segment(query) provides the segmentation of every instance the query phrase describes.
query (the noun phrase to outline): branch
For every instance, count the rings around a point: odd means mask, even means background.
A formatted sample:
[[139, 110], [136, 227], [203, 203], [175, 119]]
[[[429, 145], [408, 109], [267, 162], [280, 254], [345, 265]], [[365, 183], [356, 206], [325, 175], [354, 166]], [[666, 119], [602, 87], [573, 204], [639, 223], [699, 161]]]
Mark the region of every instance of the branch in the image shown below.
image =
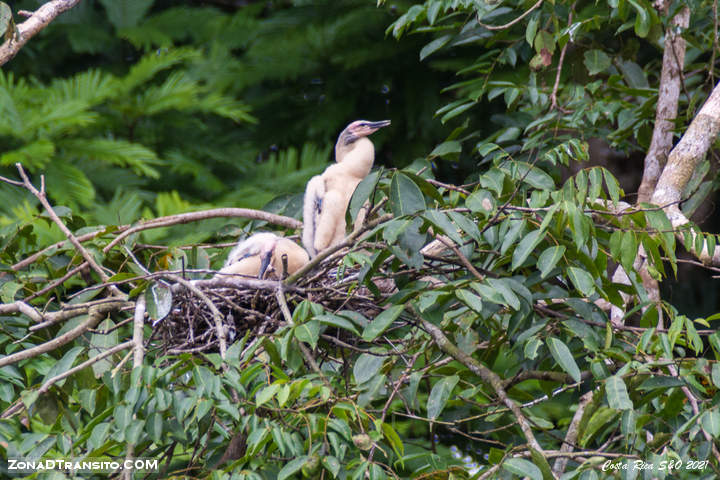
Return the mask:
[[31, 15], [27, 20], [22, 23], [17, 25], [17, 31], [14, 37], [0, 45], [0, 65], [4, 64], [14, 57], [17, 53], [27, 42], [32, 37], [50, 24], [57, 16], [78, 4], [80, 0], [53, 0], [44, 4]]
[[46, 353], [70, 342], [90, 329], [95, 327], [101, 320], [104, 314], [111, 310], [125, 306], [127, 302], [118, 299], [111, 302], [90, 307], [88, 311], [88, 319], [84, 322], [64, 334], [49, 341], [28, 349], [0, 358], [0, 367], [12, 364], [22, 360], [30, 358]]
[[[47, 393], [52, 385], [87, 367], [92, 365], [107, 357], [125, 349], [133, 347], [133, 341], [128, 341], [117, 345], [87, 360], [68, 370], [49, 379], [37, 390], [38, 394], [42, 394]], [[9, 418], [23, 408], [23, 401], [20, 399], [1, 414], [0, 418]]]
[[666, 31], [662, 66], [656, 110], [655, 123], [650, 146], [644, 161], [644, 168], [642, 180], [638, 192], [638, 203], [649, 202], [657, 183], [664, 165], [672, 147], [674, 134], [674, 121], [677, 117], [678, 105], [681, 87], [681, 81], [684, 65], [679, 62], [684, 62], [686, 42], [682, 35], [676, 35], [674, 31], [678, 28], [686, 29], [689, 24], [689, 7], [683, 7], [677, 15], [673, 17]]
[[221, 313], [209, 297], [204, 293], [194, 284], [190, 281], [184, 279], [178, 275], [170, 274], [166, 274], [165, 277], [182, 285], [189, 290], [205, 303], [210, 310], [212, 314], [219, 343], [220, 355], [224, 363], [227, 349], [227, 344], [225, 330], [222, 322], [223, 318]]
[[[104, 283], [110, 278], [97, 263], [87, 250], [82, 245], [57, 215], [47, 199], [44, 189], [44, 180], [41, 181], [41, 190], [38, 190], [30, 181], [21, 164], [16, 162], [16, 166], [23, 181], [23, 186], [31, 192], [40, 202], [47, 212], [50, 217], [58, 226], [75, 248], [92, 268], [100, 277]], [[117, 293], [122, 293], [115, 287], [110, 287]]]
[[[577, 442], [581, 427], [580, 423], [587, 407], [593, 401], [594, 391], [589, 391], [581, 396], [577, 409], [568, 428], [566, 436], [560, 448], [560, 453], [571, 453]], [[561, 456], [556, 460], [552, 471], [558, 476], [562, 476], [564, 472], [570, 456]]]
[[175, 215], [148, 220], [126, 230], [119, 235], [104, 248], [102, 252], [106, 253], [123, 239], [132, 234], [141, 231], [149, 229], [188, 223], [190, 222], [214, 218], [227, 217], [238, 217], [265, 221], [277, 225], [293, 229], [298, 229], [302, 226], [301, 222], [293, 218], [274, 214], [258, 210], [241, 208], [219, 208], [214, 209]]
[[134, 325], [133, 332], [133, 339], [132, 339], [134, 354], [134, 362], [133, 364], [134, 368], [141, 367], [143, 363], [144, 351], [143, 341], [144, 327], [144, 320], [146, 308], [145, 295], [140, 295], [136, 303], [136, 305], [133, 320]]
[[[669, 205], [663, 209], [675, 229], [690, 222], [678, 207], [684, 189], [701, 159], [705, 156], [720, 132], [720, 83], [713, 90], [707, 100], [691, 123], [684, 135], [670, 153], [667, 164], [660, 177], [652, 197], [651, 202], [657, 205]], [[720, 265], [720, 248], [711, 256], [707, 249], [707, 244], [699, 253], [694, 247], [695, 232], [690, 232], [691, 240], [690, 245], [685, 245], [686, 249], [692, 253], [706, 264]]]
[[492, 31], [495, 30], [502, 30], [508, 28], [522, 20], [524, 18], [543, 3], [543, 0], [538, 0], [533, 6], [524, 13], [515, 19], [508, 23], [500, 26], [487, 25], [481, 22], [479, 18], [477, 20], [478, 24], [487, 29]]

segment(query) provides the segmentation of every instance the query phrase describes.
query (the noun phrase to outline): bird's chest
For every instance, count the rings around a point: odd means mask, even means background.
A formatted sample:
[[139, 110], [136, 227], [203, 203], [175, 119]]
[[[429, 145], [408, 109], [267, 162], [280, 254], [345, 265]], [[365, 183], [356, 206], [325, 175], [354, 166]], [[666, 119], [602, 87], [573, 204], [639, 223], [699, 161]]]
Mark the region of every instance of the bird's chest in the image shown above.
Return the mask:
[[352, 195], [355, 189], [362, 179], [362, 177], [357, 177], [346, 171], [348, 169], [342, 168], [344, 164], [335, 164], [328, 168], [323, 176], [325, 177], [325, 186], [326, 190], [331, 190], [340, 193], [343, 198], [349, 199]]

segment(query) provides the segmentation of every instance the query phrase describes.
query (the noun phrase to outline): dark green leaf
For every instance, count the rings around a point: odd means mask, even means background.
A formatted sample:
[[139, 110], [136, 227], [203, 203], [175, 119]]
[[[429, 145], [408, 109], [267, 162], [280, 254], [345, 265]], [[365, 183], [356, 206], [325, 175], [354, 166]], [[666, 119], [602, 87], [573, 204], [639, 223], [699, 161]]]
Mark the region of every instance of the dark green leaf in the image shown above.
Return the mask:
[[608, 403], [611, 408], [618, 410], [630, 410], [633, 408], [633, 404], [628, 395], [627, 389], [623, 378], [617, 375], [615, 375], [606, 379], [605, 386]]
[[401, 313], [404, 309], [404, 305], [393, 305], [376, 316], [367, 327], [363, 330], [362, 337], [365, 341], [372, 341], [384, 332]]
[[503, 468], [511, 473], [522, 477], [526, 477], [532, 480], [542, 480], [543, 476], [541, 470], [535, 465], [529, 461], [521, 458], [510, 458], [503, 463]]
[[425, 200], [418, 186], [409, 178], [404, 174], [400, 172], [396, 172], [392, 177], [390, 191], [390, 202], [393, 213], [396, 217], [413, 214], [426, 208]]
[[609, 56], [604, 51], [595, 49], [584, 52], [584, 63], [590, 75], [595, 75], [603, 71], [611, 65], [611, 61]]
[[546, 342], [553, 357], [560, 366], [578, 383], [581, 379], [581, 373], [570, 350], [565, 343], [558, 339], [553, 337], [549, 337]]
[[432, 420], [436, 419], [442, 412], [448, 400], [453, 389], [459, 380], [458, 376], [454, 375], [449, 377], [445, 377], [434, 384], [427, 401], [427, 407], [428, 417]]

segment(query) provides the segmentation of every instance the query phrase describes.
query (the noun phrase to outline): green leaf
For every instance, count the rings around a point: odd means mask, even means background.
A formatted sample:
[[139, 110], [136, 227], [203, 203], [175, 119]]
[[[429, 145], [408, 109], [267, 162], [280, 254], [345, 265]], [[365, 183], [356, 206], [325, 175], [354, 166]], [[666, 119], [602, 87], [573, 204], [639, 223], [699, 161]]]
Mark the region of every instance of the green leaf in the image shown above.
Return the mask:
[[15, 302], [15, 297], [17, 293], [24, 286], [17, 282], [9, 281], [4, 283], [0, 289], [0, 298], [3, 303], [11, 303]]
[[366, 341], [372, 341], [384, 332], [398, 317], [404, 309], [404, 305], [394, 305], [382, 312], [365, 327], [362, 334], [362, 338]]
[[478, 296], [465, 289], [460, 289], [455, 291], [456, 297], [473, 310], [478, 313], [482, 313], [482, 299]]
[[299, 325], [295, 329], [295, 337], [299, 340], [303, 342], [308, 343], [314, 349], [316, 346], [319, 338], [320, 332], [320, 323], [316, 320], [311, 320]]
[[634, 7], [637, 12], [637, 15], [635, 23], [635, 32], [639, 37], [644, 38], [648, 35], [651, 25], [651, 17], [647, 10], [642, 6], [633, 0], [628, 0], [629, 3]]
[[558, 339], [553, 337], [549, 337], [546, 342], [553, 357], [560, 366], [564, 370], [577, 382], [580, 382], [581, 378], [581, 373], [570, 350], [565, 343]]
[[145, 298], [147, 306], [147, 311], [150, 318], [155, 322], [164, 319], [170, 312], [172, 308], [173, 295], [169, 288], [159, 283], [154, 283], [151, 288], [147, 289], [145, 292]]
[[437, 382], [433, 386], [427, 401], [427, 411], [428, 417], [432, 420], [437, 419], [444, 408], [448, 400], [453, 389], [460, 379], [456, 374], [452, 376], [443, 378]]
[[539, 243], [543, 240], [545, 231], [538, 229], [532, 231], [525, 235], [514, 250], [512, 258], [511, 270], [514, 270], [521, 266], [535, 249]]
[[513, 474], [517, 475], [522, 478], [529, 478], [532, 480], [542, 480], [543, 476], [541, 470], [535, 465], [529, 461], [521, 458], [510, 458], [503, 463], [503, 468]]
[[375, 376], [382, 366], [384, 361], [384, 356], [378, 356], [366, 353], [362, 353], [357, 359], [353, 368], [353, 372], [357, 385], [360, 385], [366, 382]]
[[635, 232], [631, 231], [622, 232], [622, 238], [620, 244], [620, 262], [624, 269], [629, 273], [633, 268], [634, 262], [637, 256], [639, 244]]
[[390, 202], [393, 213], [396, 217], [413, 214], [426, 208], [425, 200], [420, 189], [411, 179], [401, 172], [396, 172], [392, 177], [390, 189]]
[[273, 384], [263, 388], [257, 392], [256, 397], [256, 406], [259, 407], [273, 398], [280, 388], [282, 386], [278, 383], [273, 383]]
[[429, 156], [430, 158], [439, 157], [444, 157], [451, 154], [459, 154], [462, 150], [462, 146], [460, 142], [455, 140], [451, 141], [447, 141], [435, 147]]
[[381, 170], [377, 170], [372, 172], [361, 181], [356, 188], [351, 198], [349, 209], [350, 214], [352, 219], [355, 220], [360, 210], [364, 205], [366, 201], [369, 201], [371, 196], [375, 190], [381, 174]]
[[435, 39], [423, 47], [420, 52], [420, 61], [423, 61], [427, 57], [433, 53], [440, 49], [448, 43], [452, 37], [451, 35], [445, 35]]
[[[83, 346], [76, 346], [69, 350], [63, 356], [48, 372], [43, 380], [43, 383], [51, 378], [64, 373], [71, 368], [78, 355], [83, 352], [84, 348]], [[64, 385], [64, 380], [56, 384], [60, 386]]]
[[116, 29], [131, 27], [135, 27], [153, 5], [154, 0], [125, 0], [121, 1], [111, 0], [100, 0], [107, 12], [108, 18]]
[[629, 397], [625, 383], [622, 377], [618, 375], [614, 375], [606, 379], [605, 384], [606, 394], [609, 406], [614, 409], [619, 410], [629, 410], [633, 409], [633, 404]]
[[532, 47], [534, 43], [535, 35], [536, 37], [537, 28], [540, 16], [537, 14], [533, 14], [530, 19], [527, 26], [526, 31], [525, 38], [527, 43]]
[[400, 437], [390, 424], [383, 422], [382, 425], [382, 431], [385, 438], [393, 449], [393, 450], [398, 457], [402, 457], [404, 453], [404, 446]]
[[486, 216], [491, 215], [495, 209], [495, 200], [492, 194], [487, 190], [480, 189], [473, 192], [467, 197], [466, 202], [467, 207], [474, 213], [480, 213]]
[[584, 63], [590, 75], [596, 75], [611, 66], [611, 58], [603, 51], [598, 49], [595, 49], [584, 52]]
[[290, 477], [294, 474], [300, 471], [303, 466], [309, 457], [307, 455], [303, 455], [296, 458], [290, 461], [278, 472], [277, 476], [277, 480], [284, 480]]
[[714, 363], [712, 367], [712, 370], [711, 377], [715, 386], [719, 388], [720, 388], [720, 363]]
[[435, 233], [442, 233], [448, 236], [455, 244], [460, 245], [464, 243], [462, 238], [457, 231], [457, 227], [449, 220], [445, 212], [433, 209], [427, 210], [423, 213], [423, 217], [431, 223], [436, 228]]
[[579, 442], [580, 446], [584, 448], [597, 432], [618, 416], [618, 412], [612, 408], [601, 406], [592, 416], [588, 422], [583, 432]]
[[686, 386], [686, 382], [679, 378], [670, 376], [661, 375], [657, 375], [649, 378], [637, 387], [640, 390], [667, 389], [677, 387], [681, 387]]
[[341, 316], [330, 314], [326, 314], [313, 317], [321, 323], [343, 329], [351, 332], [356, 335], [360, 335], [358, 331], [354, 324], [347, 319]]
[[512, 161], [506, 161], [501, 164], [499, 168], [509, 174], [513, 179], [527, 183], [533, 187], [543, 190], [553, 190], [555, 187], [555, 183], [551, 176], [539, 168], [525, 162], [514, 160]]
[[560, 244], [556, 246], [549, 247], [540, 254], [537, 262], [537, 266], [541, 273], [541, 278], [545, 278], [556, 265], [565, 253], [566, 248]]
[[95, 450], [101, 447], [105, 442], [108, 436], [110, 430], [111, 424], [107, 422], [103, 422], [96, 425], [93, 429], [87, 442], [87, 446], [92, 450]]
[[720, 412], [715, 407], [715, 409], [707, 411], [703, 414], [700, 420], [702, 426], [704, 430], [716, 438], [720, 438]]
[[8, 35], [14, 28], [13, 16], [12, 11], [8, 5], [4, 2], [0, 2], [0, 36], [6, 40], [8, 39]]
[[337, 478], [339, 472], [341, 467], [340, 461], [335, 457], [326, 455], [322, 457], [322, 464], [324, 468], [332, 474], [333, 478]]
[[595, 284], [592, 276], [586, 271], [576, 267], [568, 267], [567, 272], [572, 282], [579, 292], [587, 298], [595, 292]]

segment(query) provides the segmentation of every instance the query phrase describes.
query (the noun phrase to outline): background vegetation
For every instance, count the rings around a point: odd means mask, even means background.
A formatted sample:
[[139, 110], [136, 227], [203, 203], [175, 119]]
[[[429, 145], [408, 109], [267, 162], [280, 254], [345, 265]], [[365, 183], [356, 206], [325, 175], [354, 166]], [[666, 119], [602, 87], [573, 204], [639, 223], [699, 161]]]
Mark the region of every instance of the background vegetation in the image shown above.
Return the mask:
[[[3, 177], [18, 180], [18, 161], [38, 187], [41, 173], [56, 220], [26, 184], [0, 184], [0, 258], [3, 270], [0, 313], [0, 452], [5, 457], [149, 457], [163, 459], [161, 478], [584, 478], [713, 478], [719, 474], [720, 337], [713, 327], [718, 316], [712, 279], [694, 290], [706, 308], [693, 310], [669, 295], [667, 285], [685, 271], [713, 270], [716, 235], [670, 221], [664, 209], [636, 202], [645, 155], [651, 147], [666, 36], [686, 39], [677, 118], [669, 137], [676, 143], [709, 95], [717, 77], [717, 5], [710, 1], [691, 1], [688, 26], [673, 24], [687, 2], [652, 5], [644, 0], [526, 2], [306, 0], [266, 2], [240, 1], [86, 0], [65, 13], [35, 37], [0, 71], [0, 167]], [[349, 214], [370, 198], [378, 213], [349, 255], [330, 257], [316, 271], [360, 272], [343, 290], [349, 302], [370, 297], [383, 313], [331, 305], [305, 278], [284, 282], [290, 311], [273, 334], [250, 332], [207, 354], [167, 354], [156, 337], [186, 271], [220, 265], [224, 251], [210, 246], [259, 228], [297, 230], [304, 182], [327, 166], [338, 131], [353, 119], [392, 119], [392, 127], [373, 135], [379, 168], [358, 190]], [[682, 186], [682, 214], [708, 218], [707, 200], [718, 187], [713, 148]], [[256, 208], [288, 217], [247, 220], [215, 218], [167, 226], [151, 219], [222, 206]], [[632, 465], [640, 459], [654, 468], [602, 472], [603, 462]], [[146, 301], [151, 322], [133, 331], [132, 319]], [[67, 242], [60, 221], [85, 242], [82, 249]], [[448, 248], [420, 253], [440, 233]], [[11, 2], [12, 11], [35, 9], [42, 1]], [[377, 283], [390, 277], [399, 289], [383, 293]], [[144, 219], [142, 231], [127, 230]], [[261, 290], [274, 303], [273, 290]]]

